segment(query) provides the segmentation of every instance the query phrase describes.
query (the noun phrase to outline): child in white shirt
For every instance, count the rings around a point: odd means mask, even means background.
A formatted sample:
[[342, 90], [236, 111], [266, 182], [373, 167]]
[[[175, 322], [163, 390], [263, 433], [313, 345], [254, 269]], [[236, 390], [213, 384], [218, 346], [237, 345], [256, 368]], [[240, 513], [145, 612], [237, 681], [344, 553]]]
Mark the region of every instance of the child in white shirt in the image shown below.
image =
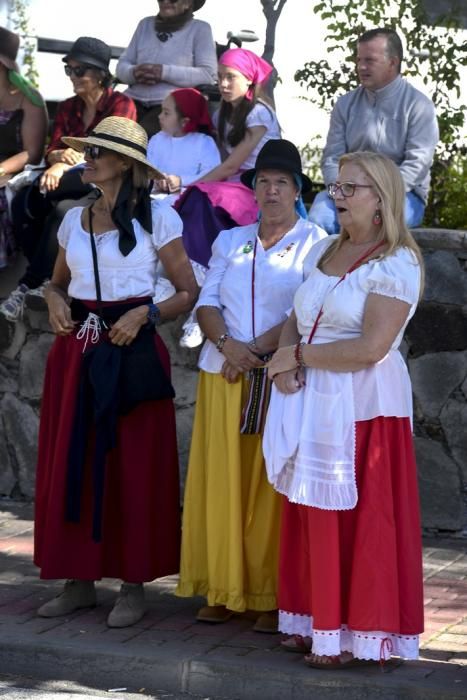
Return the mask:
[[[165, 195], [179, 193], [186, 187], [220, 164], [221, 160], [219, 150], [213, 137], [214, 127], [209, 114], [207, 101], [198, 90], [191, 88], [182, 88], [171, 92], [164, 100], [159, 118], [161, 131], [152, 136], [148, 143], [147, 158], [151, 164], [166, 175], [165, 179], [157, 181], [154, 186], [154, 193]], [[171, 204], [176, 200], [177, 196], [168, 197]]]
[[[149, 140], [147, 152], [147, 160], [165, 175], [164, 179], [155, 182], [152, 196], [157, 199], [163, 199], [166, 204], [172, 205], [183, 189], [220, 164], [221, 160], [219, 150], [213, 137], [214, 129], [209, 113], [207, 101], [199, 91], [192, 88], [181, 88], [170, 93], [164, 100], [159, 118], [161, 130]], [[195, 347], [202, 342], [203, 336], [194, 316], [190, 315], [184, 326], [184, 334], [180, 342], [183, 347]], [[154, 298], [155, 304], [171, 296], [174, 292], [171, 283], [161, 273], [157, 281]], [[204, 268], [201, 274], [196, 277], [200, 287], [204, 279]], [[193, 263], [194, 271], [196, 276], [197, 263]]]

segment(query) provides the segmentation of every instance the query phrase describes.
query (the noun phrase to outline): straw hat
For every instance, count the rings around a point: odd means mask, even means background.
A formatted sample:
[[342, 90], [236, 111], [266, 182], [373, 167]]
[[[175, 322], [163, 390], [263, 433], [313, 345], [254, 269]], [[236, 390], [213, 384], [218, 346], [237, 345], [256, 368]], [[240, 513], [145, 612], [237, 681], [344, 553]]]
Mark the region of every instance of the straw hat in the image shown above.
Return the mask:
[[19, 72], [19, 68], [16, 59], [20, 43], [19, 36], [16, 34], [3, 27], [0, 27], [0, 62], [7, 68], [16, 72]]
[[149, 178], [163, 179], [164, 175], [150, 164], [146, 157], [148, 138], [145, 130], [135, 121], [122, 117], [115, 116], [104, 118], [87, 137], [62, 137], [63, 143], [82, 153], [87, 145], [96, 145], [127, 156], [147, 166]]

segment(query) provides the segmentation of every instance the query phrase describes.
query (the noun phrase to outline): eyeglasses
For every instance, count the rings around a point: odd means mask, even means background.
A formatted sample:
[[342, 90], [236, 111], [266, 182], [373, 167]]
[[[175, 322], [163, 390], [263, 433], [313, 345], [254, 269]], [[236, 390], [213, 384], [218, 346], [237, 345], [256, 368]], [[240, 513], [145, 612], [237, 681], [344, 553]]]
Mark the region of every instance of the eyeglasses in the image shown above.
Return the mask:
[[[171, 3], [171, 4], [175, 4], [180, 0], [169, 0], [167, 1]], [[158, 0], [158, 4], [162, 4], [165, 0]]]
[[370, 185], [359, 184], [351, 182], [346, 182], [342, 183], [330, 183], [327, 188], [329, 196], [332, 198], [334, 198], [339, 190], [344, 198], [352, 197], [355, 193], [356, 188], [371, 188], [374, 186]]
[[104, 155], [110, 150], [102, 146], [94, 145], [86, 145], [84, 149], [84, 156], [93, 160], [96, 160]]
[[90, 69], [90, 66], [83, 65], [79, 65], [74, 67], [67, 64], [64, 67], [65, 74], [70, 77], [74, 74], [76, 77], [80, 78], [84, 76], [86, 72]]

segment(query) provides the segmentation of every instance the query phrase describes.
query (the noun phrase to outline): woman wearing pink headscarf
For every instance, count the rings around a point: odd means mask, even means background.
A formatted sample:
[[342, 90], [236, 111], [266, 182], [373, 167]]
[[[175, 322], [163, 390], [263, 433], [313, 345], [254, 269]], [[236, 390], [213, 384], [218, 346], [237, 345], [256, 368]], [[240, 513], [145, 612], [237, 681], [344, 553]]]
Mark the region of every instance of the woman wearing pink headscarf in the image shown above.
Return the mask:
[[[225, 51], [219, 59], [218, 79], [221, 96], [220, 109], [213, 114], [213, 121], [218, 133], [218, 143], [222, 158], [222, 163], [205, 174], [179, 198], [175, 206], [184, 223], [183, 236], [185, 247], [191, 260], [195, 262], [194, 269], [199, 285], [203, 283], [205, 269], [211, 256], [211, 246], [220, 231], [252, 223], [257, 220], [258, 208], [252, 191], [240, 182], [241, 173], [254, 167], [258, 153], [268, 140], [280, 138], [280, 127], [275, 113], [265, 92], [264, 88], [273, 70], [270, 64], [249, 50], [236, 48]], [[185, 347], [193, 347], [202, 342], [203, 337], [196, 322], [186, 329], [181, 344]]]

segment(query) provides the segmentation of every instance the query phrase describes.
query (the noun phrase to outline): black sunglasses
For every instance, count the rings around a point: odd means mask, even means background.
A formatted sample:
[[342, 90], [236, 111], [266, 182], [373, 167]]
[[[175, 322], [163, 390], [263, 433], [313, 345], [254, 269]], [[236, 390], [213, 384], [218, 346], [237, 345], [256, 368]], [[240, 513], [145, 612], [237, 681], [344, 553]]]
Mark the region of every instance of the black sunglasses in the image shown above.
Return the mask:
[[68, 76], [74, 75], [79, 78], [83, 77], [87, 71], [92, 67], [84, 65], [79, 65], [74, 67], [67, 64], [64, 67], [65, 74]]
[[109, 152], [110, 149], [97, 145], [86, 145], [84, 149], [84, 156], [93, 160], [96, 160], [102, 156]]
[[[168, 0], [171, 4], [175, 4], [179, 1], [177, 0]], [[163, 4], [161, 3], [165, 1], [166, 0], [158, 0], [158, 4]]]

